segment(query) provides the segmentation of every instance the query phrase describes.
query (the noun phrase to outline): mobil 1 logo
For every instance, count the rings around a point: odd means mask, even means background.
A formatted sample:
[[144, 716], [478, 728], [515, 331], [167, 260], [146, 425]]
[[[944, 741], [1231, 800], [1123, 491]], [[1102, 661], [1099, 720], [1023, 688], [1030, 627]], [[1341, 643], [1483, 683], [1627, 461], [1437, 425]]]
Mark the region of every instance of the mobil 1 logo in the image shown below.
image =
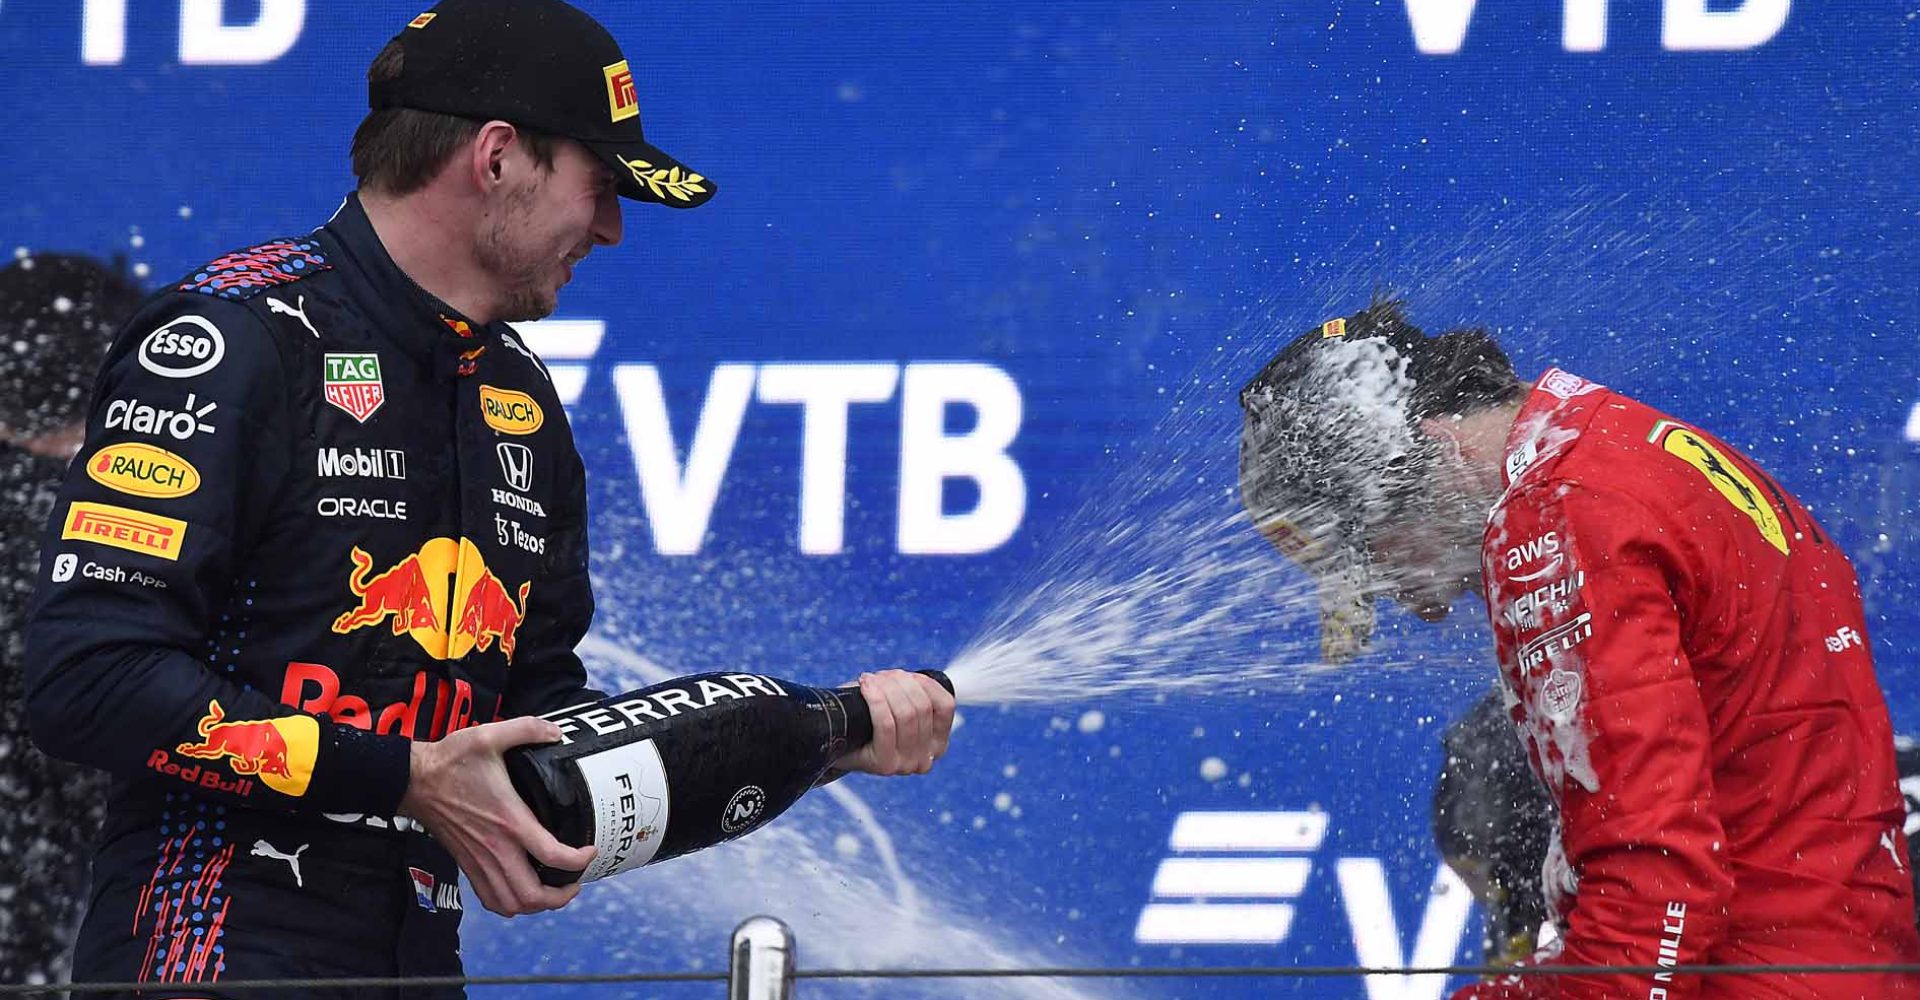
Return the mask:
[[403, 480], [407, 479], [405, 450], [399, 449], [357, 448], [329, 447], [320, 448], [317, 454], [317, 475], [326, 478], [346, 477]]
[[200, 316], [186, 315], [170, 321], [152, 332], [142, 342], [138, 351], [139, 364], [148, 371], [166, 378], [191, 378], [215, 369], [224, 358], [224, 339], [219, 329], [210, 321]]

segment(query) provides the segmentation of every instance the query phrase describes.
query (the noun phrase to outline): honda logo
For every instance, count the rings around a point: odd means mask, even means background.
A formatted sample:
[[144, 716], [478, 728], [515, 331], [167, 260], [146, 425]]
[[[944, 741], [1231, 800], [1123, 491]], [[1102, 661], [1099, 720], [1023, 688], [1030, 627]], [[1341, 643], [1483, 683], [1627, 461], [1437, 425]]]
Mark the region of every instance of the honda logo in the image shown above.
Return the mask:
[[496, 445], [497, 452], [504, 477], [511, 488], [520, 491], [530, 490], [532, 480], [533, 458], [531, 449], [526, 445], [502, 442]]

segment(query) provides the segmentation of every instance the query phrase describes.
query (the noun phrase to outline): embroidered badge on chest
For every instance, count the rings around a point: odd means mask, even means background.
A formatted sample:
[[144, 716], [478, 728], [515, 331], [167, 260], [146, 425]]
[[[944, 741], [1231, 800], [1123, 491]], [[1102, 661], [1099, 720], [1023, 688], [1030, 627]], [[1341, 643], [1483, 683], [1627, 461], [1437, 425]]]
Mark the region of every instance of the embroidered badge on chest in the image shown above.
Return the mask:
[[385, 398], [378, 355], [374, 353], [327, 353], [324, 357], [325, 370], [323, 388], [325, 398], [330, 404], [354, 417], [357, 422], [363, 423], [384, 404]]

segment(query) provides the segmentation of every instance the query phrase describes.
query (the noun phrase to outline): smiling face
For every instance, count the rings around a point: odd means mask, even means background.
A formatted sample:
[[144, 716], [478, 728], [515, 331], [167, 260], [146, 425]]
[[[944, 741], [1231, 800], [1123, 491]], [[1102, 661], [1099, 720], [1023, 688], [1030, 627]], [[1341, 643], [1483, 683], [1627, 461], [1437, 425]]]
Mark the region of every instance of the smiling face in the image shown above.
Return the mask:
[[597, 245], [612, 246], [622, 238], [622, 217], [613, 172], [577, 141], [559, 141], [550, 170], [537, 163], [521, 142], [505, 151], [505, 182], [480, 219], [474, 251], [476, 261], [498, 285], [498, 318], [510, 322], [543, 318], [555, 311], [560, 288], [572, 279], [573, 267]]

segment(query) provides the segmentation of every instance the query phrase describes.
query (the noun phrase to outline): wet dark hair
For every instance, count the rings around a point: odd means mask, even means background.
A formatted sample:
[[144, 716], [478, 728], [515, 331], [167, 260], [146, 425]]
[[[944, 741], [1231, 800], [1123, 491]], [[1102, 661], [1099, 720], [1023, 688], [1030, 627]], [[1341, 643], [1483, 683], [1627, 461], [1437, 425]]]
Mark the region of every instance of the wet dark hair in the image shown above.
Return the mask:
[[[361, 189], [397, 196], [410, 194], [424, 187], [456, 153], [477, 135], [484, 123], [468, 118], [406, 108], [386, 108], [370, 111], [355, 130], [350, 149], [351, 166]], [[370, 85], [398, 78], [404, 66], [404, 51], [398, 39], [389, 42], [370, 64], [366, 77]], [[553, 135], [516, 125], [516, 129], [538, 165], [551, 170], [560, 139]]]
[[1242, 389], [1239, 400], [1244, 413], [1240, 473], [1243, 502], [1257, 524], [1284, 517], [1296, 533], [1337, 545], [1355, 545], [1367, 529], [1404, 517], [1416, 504], [1430, 502], [1421, 484], [1437, 447], [1417, 426], [1430, 417], [1467, 414], [1520, 399], [1525, 390], [1505, 352], [1484, 329], [1458, 329], [1431, 337], [1408, 320], [1403, 301], [1377, 294], [1364, 311], [1328, 321], [1290, 340]]
[[119, 257], [110, 265], [83, 255], [38, 254], [18, 260], [0, 272], [0, 422], [9, 433], [32, 438], [83, 421], [99, 366], [115, 332], [137, 309], [146, 294], [126, 273], [125, 260]]
[[[1408, 375], [1413, 381], [1408, 415], [1415, 421], [1442, 414], [1460, 415], [1510, 402], [1524, 395], [1524, 386], [1504, 350], [1484, 328], [1461, 328], [1430, 336], [1407, 319], [1404, 300], [1376, 294], [1366, 309], [1336, 322], [1344, 324], [1344, 339], [1380, 338], [1389, 341], [1408, 361]], [[1270, 391], [1299, 376], [1304, 369], [1303, 360], [1327, 337], [1325, 324], [1291, 341], [1250, 380], [1239, 396], [1243, 409], [1250, 408], [1265, 391]]]

